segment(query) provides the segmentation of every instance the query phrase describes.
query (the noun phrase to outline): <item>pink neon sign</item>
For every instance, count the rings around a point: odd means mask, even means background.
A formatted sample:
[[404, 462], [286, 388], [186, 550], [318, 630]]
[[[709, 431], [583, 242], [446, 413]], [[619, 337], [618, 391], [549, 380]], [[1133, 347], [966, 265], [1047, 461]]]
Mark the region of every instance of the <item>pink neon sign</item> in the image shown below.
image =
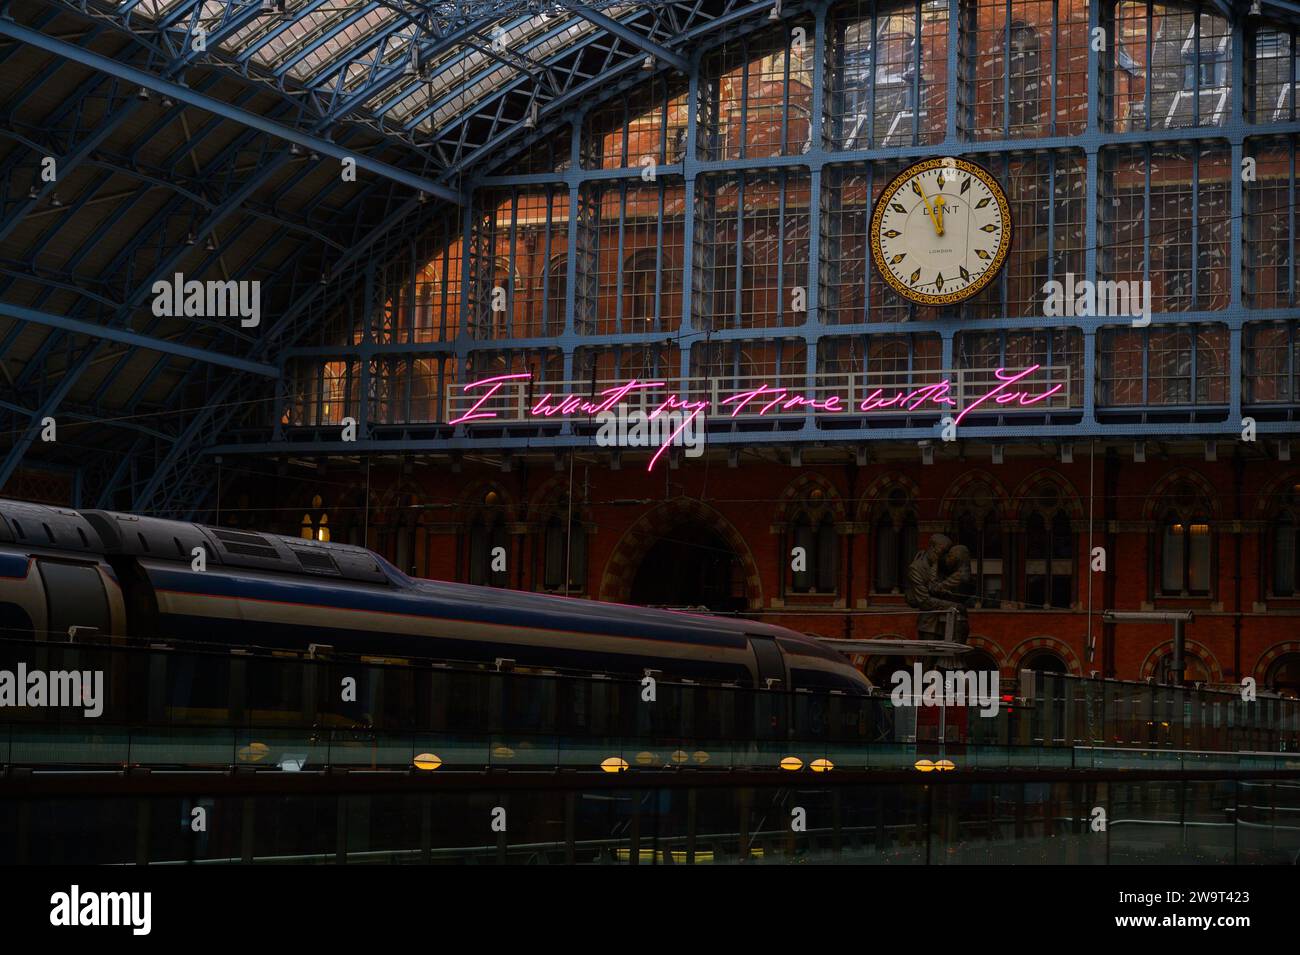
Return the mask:
[[[1061, 393], [1066, 385], [1060, 381], [1035, 390], [1027, 380], [1043, 366], [1034, 365], [1015, 373], [1002, 368], [994, 370], [995, 384], [961, 403], [949, 378], [911, 389], [874, 388], [855, 404], [834, 393], [822, 398], [766, 383], [718, 399], [719, 411], [734, 419], [742, 414], [759, 418], [791, 413], [836, 414], [866, 414], [887, 411], [954, 411], [953, 424], [958, 424], [973, 411], [994, 405], [1028, 409]], [[522, 417], [504, 417], [488, 405], [493, 399], [503, 395], [510, 384], [530, 382], [532, 374], [523, 372], [479, 379], [461, 386], [462, 395], [474, 401], [468, 409], [449, 420], [452, 425], [495, 420], [511, 422], [596, 415], [612, 411], [630, 400], [645, 396], [647, 418], [653, 420], [666, 413], [683, 412], [683, 421], [649, 462], [652, 468], [665, 449], [697, 416], [707, 418], [712, 401], [669, 394], [655, 404], [649, 393], [666, 387], [668, 382], [633, 379], [613, 385], [593, 395], [546, 393], [524, 408], [518, 401]]]

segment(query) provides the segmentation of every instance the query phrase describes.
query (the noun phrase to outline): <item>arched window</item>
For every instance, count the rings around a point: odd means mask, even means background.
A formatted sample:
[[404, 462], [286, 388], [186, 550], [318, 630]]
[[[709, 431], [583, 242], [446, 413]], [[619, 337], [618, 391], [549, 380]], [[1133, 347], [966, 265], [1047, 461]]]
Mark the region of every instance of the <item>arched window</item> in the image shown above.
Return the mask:
[[1060, 655], [1053, 651], [1044, 649], [1032, 651], [1020, 662], [1019, 669], [1031, 670], [1040, 673], [1066, 674], [1070, 671], [1067, 663]]
[[300, 524], [300, 538], [305, 539], [316, 540], [326, 542], [330, 541], [329, 515], [324, 509], [323, 501], [321, 495], [314, 495], [311, 504], [311, 510], [303, 514]]
[[999, 672], [1000, 668], [996, 659], [988, 652], [978, 648], [967, 651], [961, 658], [961, 665], [964, 670], [980, 672]]
[[838, 539], [834, 524], [828, 513], [817, 517], [807, 511], [802, 511], [794, 521], [791, 547], [802, 549], [801, 560], [797, 565], [792, 558], [789, 563], [791, 567], [791, 590], [796, 593], [818, 593], [831, 594], [837, 591]]
[[889, 494], [887, 502], [874, 521], [875, 545], [875, 565], [873, 579], [873, 591], [880, 593], [901, 593], [904, 586], [906, 569], [917, 553], [917, 518], [908, 495], [902, 488], [894, 488]]
[[1038, 485], [1030, 495], [1024, 519], [1025, 534], [1024, 581], [1023, 602], [1027, 608], [1069, 608], [1073, 603], [1075, 540], [1069, 516], [1056, 488], [1049, 484]]
[[[1190, 685], [1196, 683], [1210, 683], [1210, 669], [1196, 654], [1184, 652], [1184, 673], [1182, 685]], [[1169, 684], [1173, 682], [1175, 675], [1173, 669], [1173, 653], [1169, 652], [1162, 656], [1156, 668], [1155, 677], [1158, 683]]]
[[1168, 495], [1160, 517], [1158, 535], [1159, 573], [1159, 593], [1168, 596], [1207, 596], [1211, 593], [1213, 545], [1208, 506], [1189, 485], [1181, 485]]
[[1297, 552], [1300, 548], [1300, 491], [1298, 486], [1284, 497], [1282, 505], [1271, 521], [1272, 529], [1271, 555], [1272, 567], [1271, 579], [1272, 595], [1280, 597], [1292, 597], [1300, 593], [1300, 574], [1298, 570]]
[[545, 526], [543, 546], [543, 569], [542, 578], [543, 588], [549, 591], [564, 591], [565, 568], [568, 568], [568, 591], [584, 592], [587, 575], [587, 544], [585, 531], [576, 516], [567, 526], [563, 515], [557, 513], [549, 518]]
[[998, 607], [1003, 597], [1003, 533], [993, 493], [986, 485], [978, 484], [964, 493], [962, 505], [956, 516], [956, 525], [952, 540], [965, 546], [971, 553], [973, 582], [976, 597], [982, 607]]
[[1265, 686], [1280, 693], [1284, 693], [1293, 697], [1300, 696], [1300, 653], [1291, 652], [1280, 656], [1270, 665], [1264, 680]]

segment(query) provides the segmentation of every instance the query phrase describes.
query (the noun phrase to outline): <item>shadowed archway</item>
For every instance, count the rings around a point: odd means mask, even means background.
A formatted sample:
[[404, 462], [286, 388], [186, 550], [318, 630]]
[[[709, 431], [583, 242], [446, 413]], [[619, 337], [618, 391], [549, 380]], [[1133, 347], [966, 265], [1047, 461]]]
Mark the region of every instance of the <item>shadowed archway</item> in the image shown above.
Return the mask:
[[713, 611], [742, 611], [746, 609], [743, 574], [740, 557], [715, 529], [685, 521], [668, 530], [650, 545], [633, 579], [628, 599], [631, 603], [656, 606], [705, 607]]
[[758, 570], [749, 547], [734, 526], [716, 510], [698, 501], [680, 498], [660, 505], [638, 519], [621, 538], [606, 566], [600, 589], [600, 600], [671, 606], [704, 606], [715, 611], [753, 611], [763, 606]]

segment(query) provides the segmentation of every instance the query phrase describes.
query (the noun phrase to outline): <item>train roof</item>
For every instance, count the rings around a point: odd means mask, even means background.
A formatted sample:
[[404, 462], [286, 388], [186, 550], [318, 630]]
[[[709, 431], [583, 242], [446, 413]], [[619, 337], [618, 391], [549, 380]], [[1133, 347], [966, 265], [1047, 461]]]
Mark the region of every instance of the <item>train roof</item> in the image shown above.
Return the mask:
[[448, 608], [473, 608], [478, 616], [487, 607], [517, 617], [532, 617], [551, 622], [580, 620], [588, 626], [611, 625], [620, 629], [639, 623], [658, 630], [670, 629], [682, 635], [767, 636], [798, 644], [803, 652], [841, 661], [842, 656], [810, 637], [784, 627], [747, 619], [651, 608], [579, 598], [409, 577], [369, 549], [346, 544], [314, 541], [274, 534], [224, 528], [103, 510], [78, 510], [0, 499], [0, 542], [50, 549], [68, 549], [111, 556], [120, 555], [189, 564], [193, 547], [204, 546], [209, 564], [391, 587], [428, 596]]

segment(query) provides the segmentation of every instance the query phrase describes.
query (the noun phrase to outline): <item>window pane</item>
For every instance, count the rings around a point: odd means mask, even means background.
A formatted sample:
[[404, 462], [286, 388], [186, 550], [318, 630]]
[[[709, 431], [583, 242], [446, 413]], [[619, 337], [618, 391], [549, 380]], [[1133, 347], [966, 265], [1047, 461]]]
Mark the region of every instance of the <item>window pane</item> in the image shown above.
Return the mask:
[[1166, 592], [1178, 593], [1183, 590], [1183, 544], [1184, 526], [1178, 523], [1170, 523], [1165, 526], [1162, 555], [1162, 590]]

